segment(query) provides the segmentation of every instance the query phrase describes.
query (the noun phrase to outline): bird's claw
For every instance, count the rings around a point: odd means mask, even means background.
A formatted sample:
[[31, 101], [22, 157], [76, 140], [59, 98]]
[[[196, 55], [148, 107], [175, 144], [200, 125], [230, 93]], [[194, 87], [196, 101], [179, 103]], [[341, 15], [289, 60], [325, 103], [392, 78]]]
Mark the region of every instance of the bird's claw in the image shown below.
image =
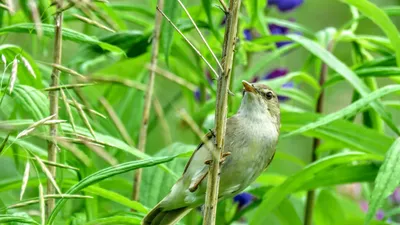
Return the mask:
[[[223, 153], [221, 158], [220, 161], [220, 165], [224, 163], [227, 157], [227, 156], [231, 155], [231, 152], [227, 152]], [[211, 158], [210, 160], [206, 160], [204, 163], [207, 165], [210, 165], [213, 161]]]

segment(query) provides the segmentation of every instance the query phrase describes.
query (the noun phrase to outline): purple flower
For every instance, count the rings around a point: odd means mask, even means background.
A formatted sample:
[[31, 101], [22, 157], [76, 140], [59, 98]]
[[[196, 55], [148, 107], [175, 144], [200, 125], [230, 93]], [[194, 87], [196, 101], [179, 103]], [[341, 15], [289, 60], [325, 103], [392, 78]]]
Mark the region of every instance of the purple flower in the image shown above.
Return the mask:
[[252, 34], [251, 29], [246, 29], [242, 31], [244, 32], [243, 33], [246, 40], [251, 41], [253, 39], [253, 35]]
[[368, 202], [364, 201], [361, 201], [360, 203], [360, 207], [362, 211], [366, 213], [367, 211], [368, 213], [368, 209], [369, 207]]
[[238, 209], [241, 209], [245, 207], [251, 203], [254, 199], [254, 196], [249, 193], [245, 192], [244, 192], [235, 196], [233, 199], [234, 202], [238, 203]]
[[399, 204], [400, 202], [400, 188], [396, 188], [392, 195], [391, 196], [392, 201], [395, 203]]
[[263, 77], [263, 80], [268, 80], [284, 76], [288, 73], [288, 69], [284, 68], [278, 68], [274, 70], [269, 73]]
[[[281, 26], [274, 24], [269, 24], [268, 26], [270, 31], [272, 35], [285, 35], [289, 33], [289, 28]], [[282, 42], [277, 42], [276, 44], [278, 48], [282, 47], [293, 42], [289, 41], [280, 41]]]
[[275, 5], [279, 10], [279, 11], [283, 12], [287, 12], [292, 10], [296, 8], [302, 4], [303, 2], [303, 0], [267, 0], [268, 2], [268, 6], [273, 6]]
[[379, 209], [375, 216], [377, 220], [382, 220], [384, 217], [384, 211], [380, 209], [380, 211]]

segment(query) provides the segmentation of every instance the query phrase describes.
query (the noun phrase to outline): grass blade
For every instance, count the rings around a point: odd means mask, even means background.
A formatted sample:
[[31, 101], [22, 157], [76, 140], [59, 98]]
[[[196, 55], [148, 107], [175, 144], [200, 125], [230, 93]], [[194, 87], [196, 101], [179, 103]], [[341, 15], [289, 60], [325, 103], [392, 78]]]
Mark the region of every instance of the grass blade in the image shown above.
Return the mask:
[[[103, 180], [119, 174], [134, 170], [139, 168], [148, 167], [167, 162], [168, 162], [180, 155], [174, 155], [176, 156], [153, 158], [141, 160], [120, 164], [114, 167], [105, 168], [90, 175], [86, 177], [78, 183], [70, 188], [65, 194], [74, 194], [87, 187]], [[65, 203], [67, 199], [62, 199], [58, 201], [53, 211], [48, 220], [48, 224], [52, 224], [55, 218]]]
[[393, 23], [385, 12], [374, 4], [367, 0], [342, 0], [342, 1], [354, 6], [361, 12], [370, 19], [377, 25], [378, 25], [390, 40], [396, 53], [396, 57], [397, 65], [400, 66], [400, 34], [396, 27], [397, 26]]
[[50, 181], [51, 183], [55, 188], [60, 195], [62, 195], [62, 193], [56, 182], [48, 169], [41, 159], [35, 155], [36, 156], [34, 156], [37, 161], [42, 169], [42, 170]]
[[30, 164], [29, 159], [26, 164], [24, 173], [22, 183], [20, 195], [20, 202], [23, 198], [23, 196], [25, 192], [29, 178], [30, 168]]
[[375, 181], [375, 186], [371, 196], [368, 212], [365, 221], [365, 225], [369, 224], [371, 220], [375, 214], [378, 208], [382, 205], [384, 200], [396, 189], [400, 182], [400, 138], [397, 139], [390, 148], [387, 153], [383, 164], [379, 170], [378, 174]]
[[388, 85], [371, 93], [360, 99], [348, 106], [338, 111], [320, 118], [318, 121], [308, 124], [285, 135], [281, 136], [281, 138], [286, 138], [293, 135], [302, 133], [330, 123], [336, 120], [344, 117], [348, 117], [353, 115], [366, 106], [371, 102], [379, 98], [391, 93], [400, 91], [400, 85]]
[[[334, 55], [325, 49], [315, 42], [308, 39], [299, 35], [293, 34], [286, 35], [296, 42], [300, 44], [313, 54], [320, 58], [323, 62], [345, 78], [360, 94], [363, 97], [367, 96], [370, 92], [370, 90], [360, 78], [351, 70], [343, 63], [337, 59]], [[396, 133], [400, 136], [400, 131], [395, 124], [388, 113], [385, 110], [382, 104], [377, 101], [372, 101], [371, 105], [375, 111], [379, 114], [389, 127]]]

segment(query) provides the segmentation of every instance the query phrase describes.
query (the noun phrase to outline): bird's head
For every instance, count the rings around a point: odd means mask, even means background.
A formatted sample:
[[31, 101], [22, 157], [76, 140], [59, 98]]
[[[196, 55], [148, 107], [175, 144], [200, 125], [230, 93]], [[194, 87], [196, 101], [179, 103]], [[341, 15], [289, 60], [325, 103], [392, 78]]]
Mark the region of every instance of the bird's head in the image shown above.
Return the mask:
[[243, 80], [242, 83], [244, 87], [243, 94], [243, 99], [239, 111], [240, 113], [256, 115], [265, 115], [278, 123], [279, 123], [280, 119], [280, 114], [279, 103], [277, 95], [271, 88], [263, 84], [255, 83], [250, 83]]

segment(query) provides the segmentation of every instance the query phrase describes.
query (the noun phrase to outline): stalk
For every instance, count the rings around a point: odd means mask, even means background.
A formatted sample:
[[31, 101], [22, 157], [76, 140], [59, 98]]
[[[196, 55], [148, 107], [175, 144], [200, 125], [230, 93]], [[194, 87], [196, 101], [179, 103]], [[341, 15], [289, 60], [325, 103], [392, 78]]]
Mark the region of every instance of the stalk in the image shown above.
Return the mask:
[[[315, 190], [309, 190], [307, 193], [304, 225], [312, 225], [313, 215], [313, 210], [315, 203]], [[319, 80], [319, 84], [322, 88], [326, 80], [328, 70], [328, 66], [324, 63], [321, 68], [321, 70]], [[321, 89], [321, 92], [318, 99], [317, 104], [316, 111], [319, 115], [323, 112], [324, 98], [324, 93], [325, 95], [324, 89]], [[312, 149], [311, 162], [313, 162], [317, 160], [317, 158], [316, 151], [320, 144], [320, 139], [314, 137], [313, 142]], [[334, 41], [332, 40], [328, 42], [327, 51], [332, 52]]]
[[[152, 100], [153, 91], [154, 87], [155, 75], [155, 71], [157, 67], [159, 49], [160, 29], [161, 31], [162, 16], [160, 13], [156, 13], [155, 22], [154, 28], [155, 27], [153, 35], [154, 38], [152, 42], [152, 55], [150, 68], [149, 73], [149, 78], [145, 95], [145, 99], [142, 120], [140, 131], [139, 135], [138, 148], [141, 152], [145, 151], [146, 142], [147, 138], [147, 131], [149, 123], [149, 117]], [[135, 173], [133, 182], [132, 200], [139, 201], [140, 186], [142, 174], [142, 169], [138, 169]], [[164, 4], [164, 0], [158, 0], [157, 7], [162, 10]]]
[[235, 45], [237, 38], [237, 33], [239, 13], [241, 2], [241, 0], [230, 0], [229, 7], [226, 12], [227, 20], [224, 38], [223, 46], [222, 61], [221, 59], [223, 71], [220, 71], [220, 74], [218, 78], [217, 91], [217, 96], [215, 117], [216, 129], [216, 148], [211, 151], [215, 151], [213, 155], [213, 160], [210, 166], [208, 175], [206, 196], [205, 201], [203, 225], [214, 225], [216, 220], [216, 215], [218, 199], [219, 186], [220, 162], [224, 147], [224, 141], [226, 129], [227, 105], [228, 93], [230, 84], [232, 67], [234, 56]]
[[[55, 16], [55, 33], [53, 61], [54, 65], [55, 64], [61, 65], [62, 51], [62, 30], [63, 14], [61, 10], [62, 6], [62, 0], [56, 0], [56, 10], [57, 12]], [[48, 161], [52, 163], [57, 163], [57, 146], [56, 142], [57, 132], [57, 128], [58, 124], [50, 124], [50, 135], [51, 139], [48, 143]], [[59, 106], [58, 101], [58, 90], [49, 90], [50, 111], [50, 115], [54, 115], [54, 120], [58, 120], [58, 110]], [[50, 87], [57, 87], [59, 84], [59, 78], [60, 72], [57, 68], [53, 68], [51, 76], [51, 83]], [[48, 218], [54, 208], [55, 204], [55, 198], [47, 200], [45, 206], [46, 218]], [[48, 179], [47, 184], [47, 195], [51, 195], [55, 194], [55, 188], [52, 183], [50, 179]], [[55, 181], [56, 175], [56, 167], [54, 166], [48, 165], [48, 169], [50, 173]]]

